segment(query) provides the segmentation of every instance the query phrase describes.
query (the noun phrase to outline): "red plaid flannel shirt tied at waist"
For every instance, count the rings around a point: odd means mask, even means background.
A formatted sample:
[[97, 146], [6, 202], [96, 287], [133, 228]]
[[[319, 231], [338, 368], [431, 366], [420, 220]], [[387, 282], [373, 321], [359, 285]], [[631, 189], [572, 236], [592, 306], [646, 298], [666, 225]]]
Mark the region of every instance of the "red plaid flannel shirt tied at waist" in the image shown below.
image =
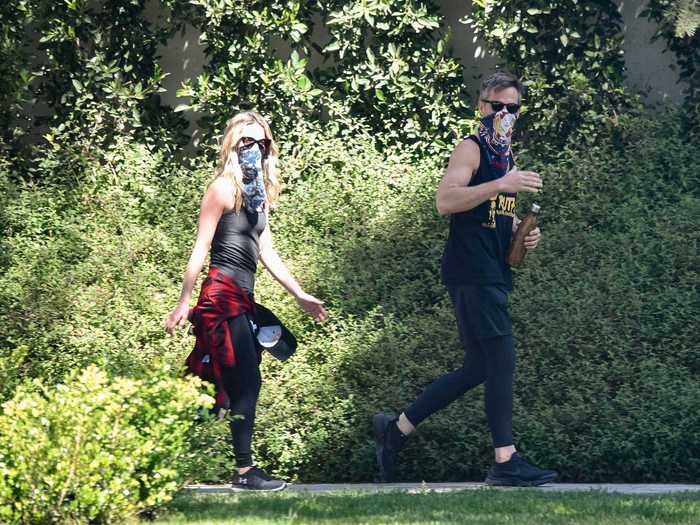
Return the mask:
[[[188, 317], [193, 326], [192, 330], [196, 338], [195, 347], [186, 360], [186, 365], [189, 372], [207, 381], [214, 383], [216, 390], [216, 407], [228, 408], [229, 401], [222, 382], [222, 367], [233, 367], [236, 363], [236, 356], [232, 341], [228, 320], [244, 313], [255, 314], [255, 305], [253, 296], [239, 286], [234, 279], [216, 268], [211, 268], [203, 283], [196, 306], [190, 310]], [[260, 350], [257, 357], [260, 359]]]

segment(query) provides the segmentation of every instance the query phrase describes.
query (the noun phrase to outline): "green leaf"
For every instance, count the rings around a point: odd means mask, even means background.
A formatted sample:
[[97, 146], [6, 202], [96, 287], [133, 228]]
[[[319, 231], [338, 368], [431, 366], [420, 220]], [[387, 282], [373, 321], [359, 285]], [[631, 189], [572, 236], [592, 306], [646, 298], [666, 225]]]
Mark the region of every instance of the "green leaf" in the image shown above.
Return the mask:
[[183, 112], [191, 109], [191, 106], [187, 104], [179, 104], [174, 108], [174, 112]]
[[75, 79], [72, 79], [72, 83], [76, 91], [76, 92], [80, 93], [82, 92], [84, 88], [82, 84], [79, 80]]
[[308, 91], [311, 89], [312, 85], [311, 81], [305, 75], [301, 75], [297, 80], [297, 87], [302, 91]]
[[382, 90], [378, 88], [375, 88], [375, 95], [377, 99], [381, 101], [385, 101], [386, 98]]
[[560, 37], [560, 39], [561, 43], [565, 46], [567, 46], [569, 41], [567, 36], [564, 34], [563, 33]]

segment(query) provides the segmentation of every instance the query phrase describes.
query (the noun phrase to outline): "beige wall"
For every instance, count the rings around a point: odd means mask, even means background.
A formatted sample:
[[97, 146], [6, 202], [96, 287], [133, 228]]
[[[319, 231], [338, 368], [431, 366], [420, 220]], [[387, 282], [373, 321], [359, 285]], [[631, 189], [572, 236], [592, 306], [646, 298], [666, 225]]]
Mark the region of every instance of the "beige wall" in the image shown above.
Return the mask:
[[670, 68], [676, 63], [672, 52], [664, 52], [664, 41], [650, 42], [657, 25], [644, 18], [640, 18], [640, 13], [647, 2], [646, 0], [619, 0], [618, 3], [624, 19], [624, 48], [627, 71], [627, 84], [631, 89], [647, 91], [647, 100], [651, 102], [659, 102], [668, 100], [678, 103], [683, 99], [682, 91], [684, 86], [678, 83], [678, 73]]
[[[682, 86], [677, 83], [678, 75], [669, 68], [674, 62], [672, 54], [663, 52], [663, 42], [650, 43], [654, 28], [654, 24], [638, 16], [646, 0], [619, 0], [619, 6], [624, 18], [625, 43], [624, 47], [627, 70], [627, 86], [635, 90], [646, 90], [648, 101], [655, 102], [667, 100], [678, 102], [682, 101]], [[475, 37], [468, 26], [460, 23], [459, 19], [469, 12], [471, 3], [463, 0], [442, 0], [440, 4], [447, 25], [452, 31], [452, 44], [454, 53], [463, 65], [465, 82], [470, 92], [476, 93], [479, 77], [485, 72], [492, 70], [499, 60], [485, 52], [483, 42]], [[203, 71], [206, 58], [198, 40], [199, 32], [192, 27], [188, 27], [185, 31], [175, 36], [161, 52], [161, 65], [170, 74], [165, 83], [166, 93], [162, 95], [163, 102], [174, 106], [188, 101], [176, 97], [176, 90], [185, 79], [194, 77]], [[322, 27], [316, 27], [313, 35], [326, 44], [327, 35]], [[198, 117], [187, 111], [186, 115], [191, 122]], [[280, 43], [280, 52], [284, 54], [286, 45]], [[317, 57], [312, 57], [312, 63], [317, 61]], [[151, 16], [159, 16], [154, 12]]]

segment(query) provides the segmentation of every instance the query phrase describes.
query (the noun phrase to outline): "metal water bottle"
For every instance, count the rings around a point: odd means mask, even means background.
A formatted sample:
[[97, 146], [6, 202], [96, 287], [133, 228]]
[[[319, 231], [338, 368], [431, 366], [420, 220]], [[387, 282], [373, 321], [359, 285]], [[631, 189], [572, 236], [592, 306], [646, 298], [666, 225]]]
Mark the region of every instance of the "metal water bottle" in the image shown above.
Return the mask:
[[517, 229], [512, 238], [506, 257], [507, 263], [512, 267], [519, 267], [523, 262], [527, 251], [524, 245], [524, 239], [529, 233], [537, 227], [537, 215], [540, 209], [538, 204], [533, 203], [527, 214], [519, 224]]

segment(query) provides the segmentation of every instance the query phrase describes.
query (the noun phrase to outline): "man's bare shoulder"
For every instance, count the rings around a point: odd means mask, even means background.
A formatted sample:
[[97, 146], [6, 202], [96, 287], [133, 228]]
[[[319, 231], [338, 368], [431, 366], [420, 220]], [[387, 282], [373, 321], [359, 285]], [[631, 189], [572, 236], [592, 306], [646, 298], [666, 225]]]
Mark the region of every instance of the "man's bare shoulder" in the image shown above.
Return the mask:
[[480, 153], [479, 146], [473, 139], [467, 138], [458, 143], [453, 150], [453, 154], [458, 154], [461, 156], [466, 156], [471, 157], [476, 156], [478, 160]]
[[478, 170], [480, 163], [480, 151], [479, 146], [473, 139], [465, 139], [456, 145], [450, 158], [450, 164], [458, 166], [468, 166], [474, 171]]

